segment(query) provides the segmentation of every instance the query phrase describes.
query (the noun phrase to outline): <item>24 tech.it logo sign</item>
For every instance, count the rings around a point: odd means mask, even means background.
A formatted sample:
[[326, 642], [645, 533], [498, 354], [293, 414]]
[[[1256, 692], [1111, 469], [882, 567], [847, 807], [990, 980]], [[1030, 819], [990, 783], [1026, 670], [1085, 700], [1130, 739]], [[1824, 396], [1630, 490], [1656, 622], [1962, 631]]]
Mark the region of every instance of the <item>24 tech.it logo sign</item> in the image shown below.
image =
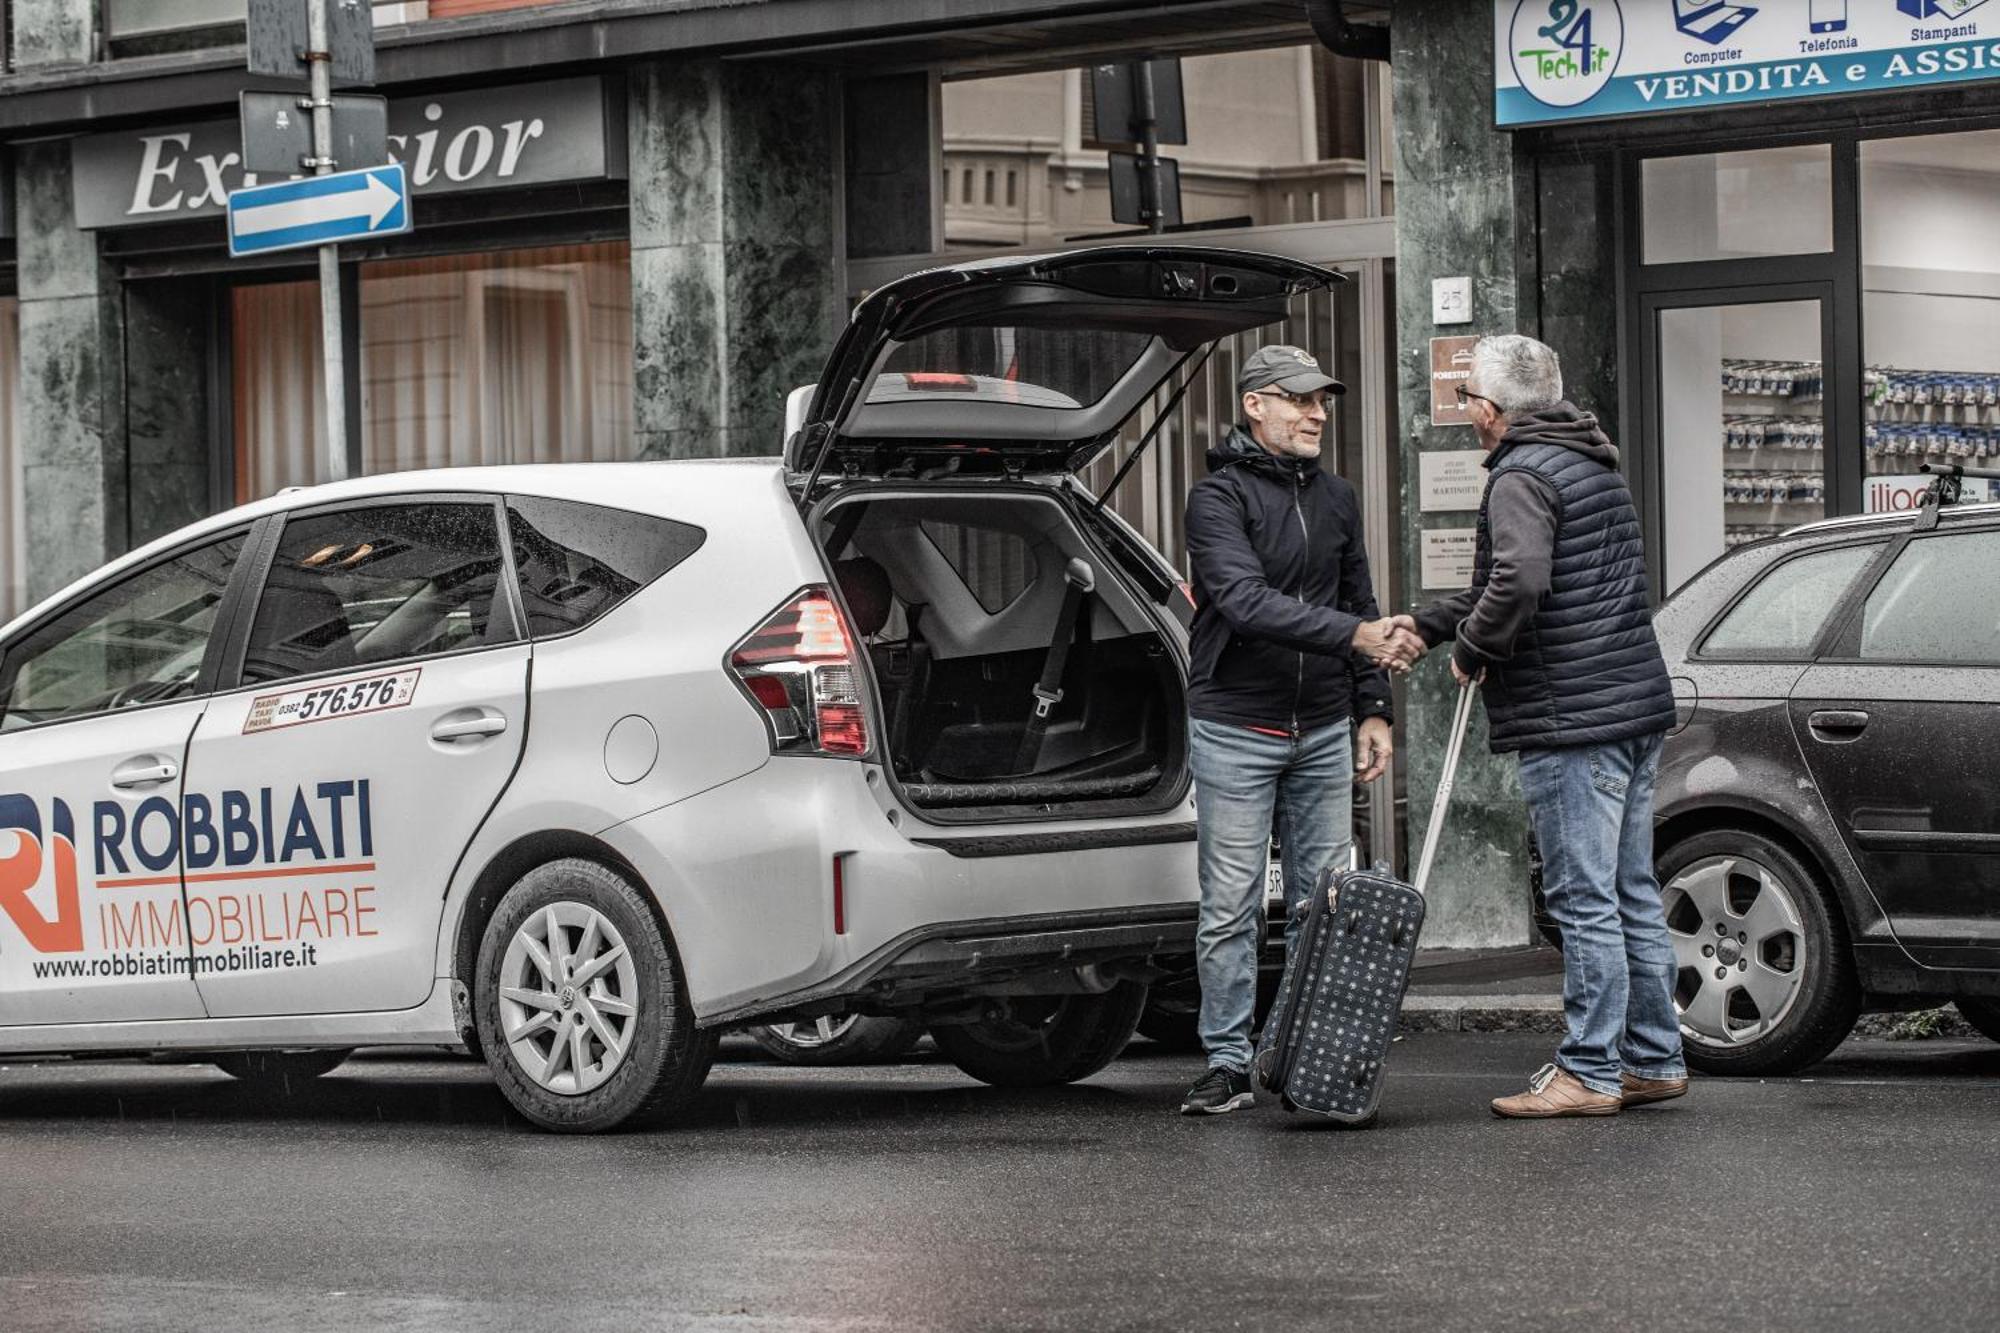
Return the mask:
[[1573, 107], [1588, 101], [1608, 86], [1622, 55], [1624, 40], [1623, 16], [1617, 0], [1520, 0], [1510, 25], [1509, 48], [1514, 73], [1522, 88], [1537, 101], [1552, 107]]
[[[10, 919], [32, 949], [42, 953], [72, 953], [84, 950], [78, 883], [74, 822], [67, 804], [55, 800], [49, 835], [45, 844], [40, 810], [30, 796], [0, 793], [0, 910]], [[52, 893], [42, 895], [44, 901], [53, 903], [53, 917], [33, 897], [49, 868], [53, 870]]]

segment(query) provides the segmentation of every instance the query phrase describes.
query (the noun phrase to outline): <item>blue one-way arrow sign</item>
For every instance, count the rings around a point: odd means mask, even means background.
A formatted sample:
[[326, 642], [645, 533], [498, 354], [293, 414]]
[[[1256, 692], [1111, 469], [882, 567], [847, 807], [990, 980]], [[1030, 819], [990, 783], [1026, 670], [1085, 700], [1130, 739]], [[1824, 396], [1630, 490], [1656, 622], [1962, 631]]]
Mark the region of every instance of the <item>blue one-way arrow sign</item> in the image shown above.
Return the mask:
[[406, 232], [412, 227], [404, 168], [399, 162], [382, 166], [236, 190], [227, 196], [230, 255], [242, 256]]

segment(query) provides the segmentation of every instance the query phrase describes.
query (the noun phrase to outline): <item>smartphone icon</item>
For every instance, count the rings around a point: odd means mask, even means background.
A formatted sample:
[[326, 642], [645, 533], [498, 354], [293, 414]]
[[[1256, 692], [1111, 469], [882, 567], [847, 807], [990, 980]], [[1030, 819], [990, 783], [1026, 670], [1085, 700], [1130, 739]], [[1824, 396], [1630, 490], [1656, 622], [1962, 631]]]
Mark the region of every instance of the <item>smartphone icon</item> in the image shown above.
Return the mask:
[[1847, 27], [1847, 0], [1811, 0], [1809, 12], [1810, 31], [1816, 34], [1845, 31]]

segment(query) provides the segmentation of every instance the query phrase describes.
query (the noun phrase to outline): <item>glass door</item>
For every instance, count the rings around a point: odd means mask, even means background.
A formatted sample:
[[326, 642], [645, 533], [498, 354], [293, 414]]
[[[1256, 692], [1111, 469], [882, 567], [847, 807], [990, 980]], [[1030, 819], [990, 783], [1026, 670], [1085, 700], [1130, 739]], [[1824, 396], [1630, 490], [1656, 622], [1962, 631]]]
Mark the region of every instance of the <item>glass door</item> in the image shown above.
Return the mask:
[[1828, 500], [1835, 475], [1840, 396], [1828, 394], [1827, 355], [1832, 339], [1829, 295], [1808, 287], [1747, 293], [1685, 294], [1648, 298], [1645, 324], [1650, 341], [1647, 425], [1654, 437], [1645, 489], [1660, 540], [1656, 561], [1664, 594], [1670, 594], [1713, 560], [1737, 545], [1771, 536], [1838, 511]]

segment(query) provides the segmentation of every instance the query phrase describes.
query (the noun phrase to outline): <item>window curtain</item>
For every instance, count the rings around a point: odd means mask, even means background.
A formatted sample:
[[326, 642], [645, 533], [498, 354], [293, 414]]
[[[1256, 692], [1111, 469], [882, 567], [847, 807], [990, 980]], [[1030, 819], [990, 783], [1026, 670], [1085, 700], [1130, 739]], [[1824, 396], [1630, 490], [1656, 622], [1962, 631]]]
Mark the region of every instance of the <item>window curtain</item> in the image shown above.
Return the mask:
[[19, 306], [16, 297], [0, 298], [0, 623], [10, 619], [26, 607], [26, 551], [23, 491], [23, 462], [18, 431], [19, 349]]
[[[374, 263], [363, 267], [360, 292], [363, 470], [370, 474], [443, 466], [617, 460], [631, 457], [632, 334], [628, 246], [623, 241], [502, 253]], [[324, 477], [320, 418], [317, 284], [240, 287], [236, 293], [237, 491], [241, 501]]]

